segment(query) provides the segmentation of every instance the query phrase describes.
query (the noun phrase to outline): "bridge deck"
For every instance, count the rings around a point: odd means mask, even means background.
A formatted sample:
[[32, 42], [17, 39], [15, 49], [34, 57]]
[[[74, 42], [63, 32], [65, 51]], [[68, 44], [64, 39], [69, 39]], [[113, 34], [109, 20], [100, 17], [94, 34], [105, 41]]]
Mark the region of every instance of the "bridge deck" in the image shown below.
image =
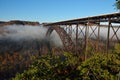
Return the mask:
[[88, 17], [76, 19], [63, 21], [46, 24], [49, 25], [64, 25], [77, 24], [85, 24], [89, 22], [94, 23], [104, 22], [108, 22], [110, 18], [110, 22], [115, 23], [120, 23], [120, 12], [117, 13], [107, 14], [95, 16]]

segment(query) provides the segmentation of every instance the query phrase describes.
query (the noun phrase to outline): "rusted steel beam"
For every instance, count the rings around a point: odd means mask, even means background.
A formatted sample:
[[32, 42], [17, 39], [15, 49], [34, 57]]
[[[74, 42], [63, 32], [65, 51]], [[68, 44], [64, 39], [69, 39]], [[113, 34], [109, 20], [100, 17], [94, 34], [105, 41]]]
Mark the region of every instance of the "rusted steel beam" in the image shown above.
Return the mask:
[[97, 41], [98, 39], [97, 44], [97, 51], [99, 51], [99, 47], [100, 35], [100, 23], [99, 21], [98, 28], [98, 37]]
[[72, 36], [72, 31], [73, 33], [72, 29], [72, 25], [69, 25], [69, 32], [68, 33], [71, 38]]
[[76, 55], [77, 53], [78, 47], [77, 49], [78, 45], [78, 24], [76, 24]]
[[110, 43], [109, 42], [110, 32], [111, 22], [111, 18], [109, 18], [108, 21], [108, 27], [107, 40], [107, 47], [106, 50], [108, 54], [109, 45]]
[[[112, 37], [111, 36], [110, 41], [112, 41], [113, 37], [116, 36], [118, 42], [120, 43], [120, 40], [117, 34], [117, 33], [120, 28], [120, 25], [117, 29], [116, 31], [112, 25], [111, 26], [111, 27], [113, 31], [113, 35], [111, 35]], [[114, 39], [113, 41], [115, 41]]]
[[[87, 51], [88, 45], [88, 40], [89, 28], [89, 21], [86, 26], [85, 33], [85, 49], [86, 50], [84, 51]], [[85, 52], [85, 61], [87, 58], [87, 56], [86, 52]]]

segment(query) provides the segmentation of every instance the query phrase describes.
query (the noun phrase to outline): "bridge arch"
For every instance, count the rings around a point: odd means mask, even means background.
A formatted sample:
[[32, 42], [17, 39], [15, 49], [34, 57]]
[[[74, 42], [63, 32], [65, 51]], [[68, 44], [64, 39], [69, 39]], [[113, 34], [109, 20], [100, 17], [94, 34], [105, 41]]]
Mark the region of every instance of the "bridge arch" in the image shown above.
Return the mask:
[[67, 51], [74, 52], [75, 50], [75, 46], [72, 40], [65, 30], [59, 26], [51, 26], [50, 28], [49, 26], [47, 33], [46, 32], [46, 37], [50, 37], [51, 33], [55, 30], [59, 36], [62, 42], [64, 47]]

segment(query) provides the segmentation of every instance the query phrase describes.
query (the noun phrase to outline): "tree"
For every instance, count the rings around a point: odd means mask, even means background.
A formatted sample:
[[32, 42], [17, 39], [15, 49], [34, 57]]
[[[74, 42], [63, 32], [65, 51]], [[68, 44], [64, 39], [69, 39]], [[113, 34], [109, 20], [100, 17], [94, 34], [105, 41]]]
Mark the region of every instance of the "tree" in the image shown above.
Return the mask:
[[115, 5], [116, 9], [120, 10], [120, 0], [116, 0], [116, 1]]

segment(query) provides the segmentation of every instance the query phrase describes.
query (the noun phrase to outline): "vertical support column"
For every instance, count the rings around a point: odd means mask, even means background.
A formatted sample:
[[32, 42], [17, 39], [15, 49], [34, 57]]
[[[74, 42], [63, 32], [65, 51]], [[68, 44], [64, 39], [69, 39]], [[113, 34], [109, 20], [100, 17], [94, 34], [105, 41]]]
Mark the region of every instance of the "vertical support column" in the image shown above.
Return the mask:
[[68, 33], [71, 38], [72, 36], [72, 25], [69, 25], [69, 32]]
[[100, 21], [99, 19], [98, 28], [98, 38], [97, 47], [97, 51], [99, 51], [99, 47], [100, 35]]
[[76, 50], [75, 48], [76, 52], [75, 50], [76, 54], [79, 54], [77, 53], [78, 49], [77, 46], [78, 48], [78, 24], [76, 24]]
[[109, 45], [109, 42], [110, 32], [111, 20], [112, 19], [108, 18], [108, 27], [107, 40], [107, 45], [106, 50], [108, 54]]
[[87, 58], [87, 52], [88, 44], [88, 40], [89, 28], [89, 20], [87, 24], [86, 23], [85, 35], [85, 61]]

